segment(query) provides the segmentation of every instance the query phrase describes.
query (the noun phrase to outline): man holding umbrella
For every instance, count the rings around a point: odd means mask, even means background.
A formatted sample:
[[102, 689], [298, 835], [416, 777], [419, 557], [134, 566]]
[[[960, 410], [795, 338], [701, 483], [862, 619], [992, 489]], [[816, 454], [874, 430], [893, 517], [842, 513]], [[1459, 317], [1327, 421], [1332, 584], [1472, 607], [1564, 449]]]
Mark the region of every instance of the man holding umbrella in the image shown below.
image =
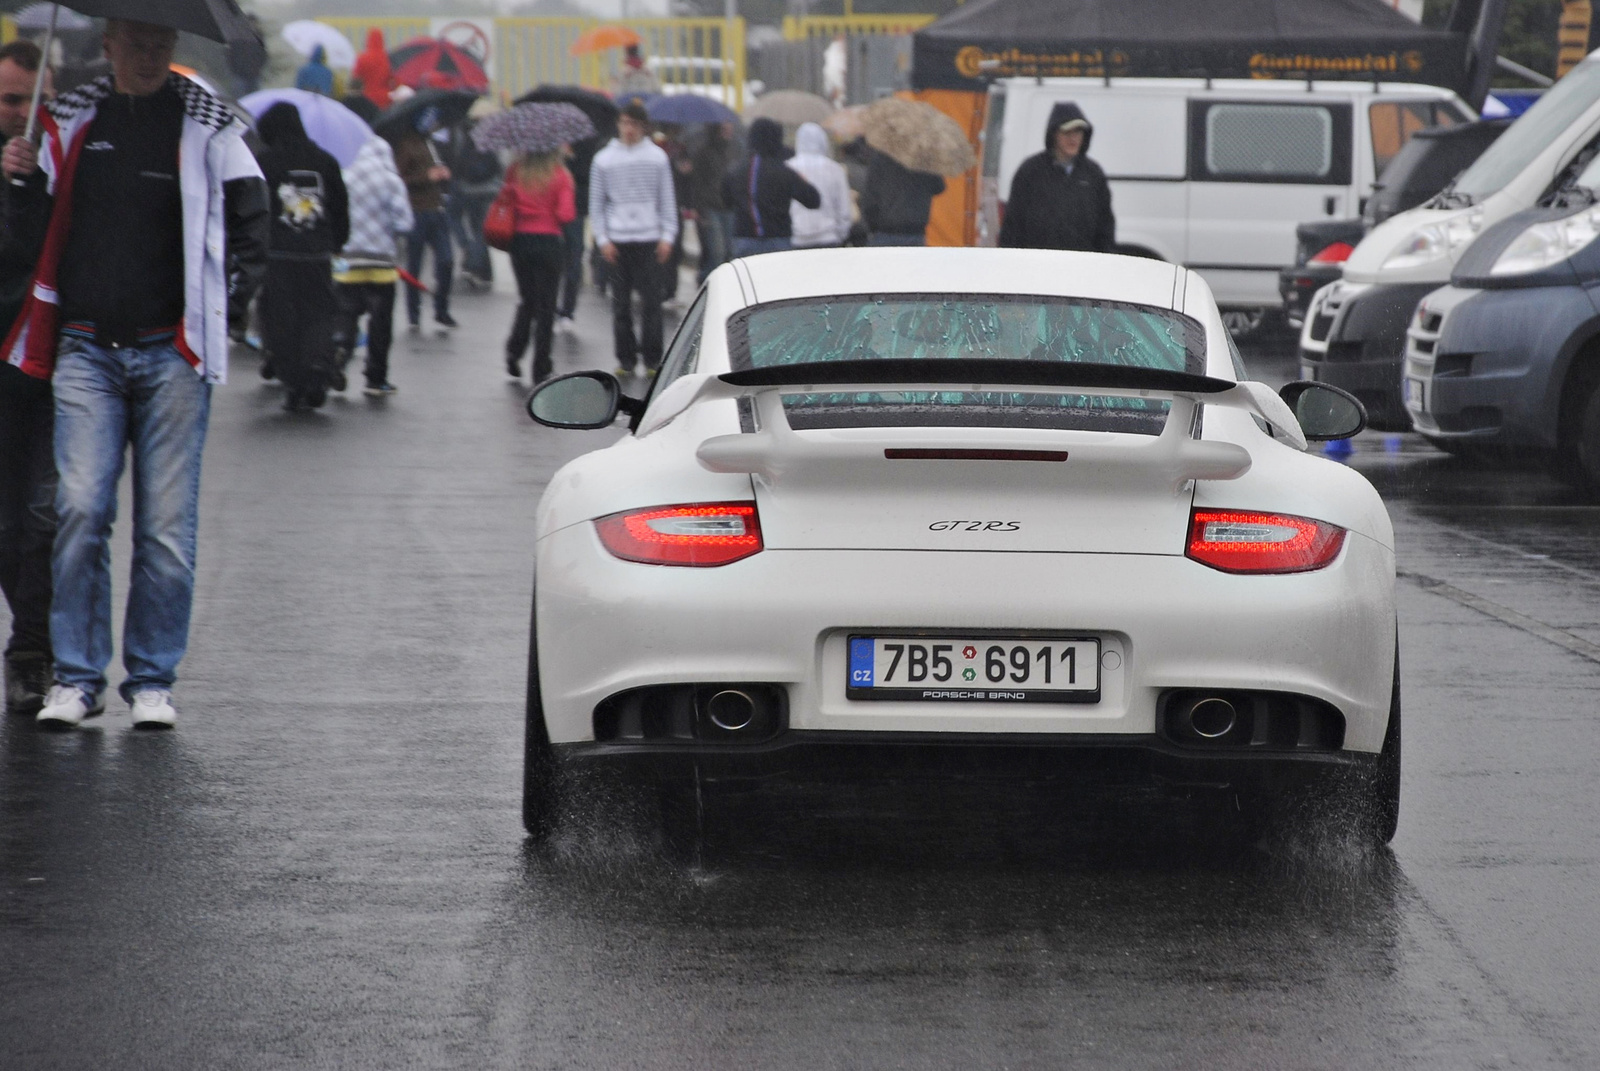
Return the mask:
[[[265, 266], [267, 217], [264, 181], [233, 114], [203, 87], [169, 71], [178, 33], [169, 27], [112, 17], [103, 38], [113, 73], [58, 98], [44, 122], [43, 146], [13, 138], [0, 156], [0, 170], [24, 183], [13, 190], [7, 224], [13, 234], [31, 233], [43, 245], [34, 289], [3, 348], [8, 361], [37, 378], [54, 378], [58, 528], [52, 563], [54, 594], [51, 619], [55, 682], [37, 719], [43, 727], [69, 728], [104, 710], [105, 670], [112, 653], [109, 544], [124, 453], [132, 448], [134, 496], [133, 558], [123, 639], [126, 679], [119, 690], [133, 708], [134, 727], [170, 727], [176, 719], [170, 692], [187, 642], [194, 581], [200, 463], [212, 385], [226, 381], [228, 301], [247, 300]], [[212, 18], [205, 27], [220, 40], [226, 36], [212, 4], [195, 1], [194, 11]], [[181, 5], [168, 2], [160, 10], [187, 16]]]
[[[54, 678], [49, 637], [50, 557], [55, 527], [54, 498], [56, 483], [52, 444], [53, 402], [50, 385], [0, 361], [0, 586], [11, 612], [11, 633], [4, 650], [7, 714], [36, 714]], [[35, 80], [39, 77], [42, 57], [39, 47], [23, 39], [0, 46], [0, 138], [24, 137], [27, 129]], [[10, 330], [31, 287], [37, 251], [13, 240], [9, 232], [0, 237], [0, 330]], [[12, 186], [0, 182], [0, 204]]]

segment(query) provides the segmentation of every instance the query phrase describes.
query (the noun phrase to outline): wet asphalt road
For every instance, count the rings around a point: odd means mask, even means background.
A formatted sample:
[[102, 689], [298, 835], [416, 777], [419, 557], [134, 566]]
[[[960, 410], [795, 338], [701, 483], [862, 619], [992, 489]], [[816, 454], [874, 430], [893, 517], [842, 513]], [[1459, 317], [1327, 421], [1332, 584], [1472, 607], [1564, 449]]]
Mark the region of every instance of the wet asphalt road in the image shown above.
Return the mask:
[[[459, 298], [456, 336], [399, 338], [393, 399], [337, 398], [319, 415], [286, 416], [246, 355], [217, 397], [205, 468], [198, 605], [174, 734], [132, 734], [120, 703], [85, 732], [43, 736], [21, 721], [0, 725], [0, 1068], [1592, 1068], [1600, 1065], [1600, 788], [1591, 768], [1600, 750], [1600, 511], [1538, 473], [1477, 472], [1406, 437], [1363, 436], [1353, 461], [1387, 494], [1398, 532], [1406, 739], [1404, 812], [1393, 852], [1362, 852], [1333, 831], [1242, 846], [1217, 837], [1185, 804], [1142, 793], [1002, 792], [893, 785], [709, 799], [700, 855], [672, 854], [616, 800], [546, 852], [525, 849], [517, 816], [533, 510], [557, 465], [612, 435], [536, 430], [500, 368], [499, 343], [511, 300], [503, 293]], [[610, 366], [605, 314], [586, 292], [579, 338], [558, 343], [558, 367]], [[1253, 358], [1263, 379], [1289, 374], [1281, 347]]]

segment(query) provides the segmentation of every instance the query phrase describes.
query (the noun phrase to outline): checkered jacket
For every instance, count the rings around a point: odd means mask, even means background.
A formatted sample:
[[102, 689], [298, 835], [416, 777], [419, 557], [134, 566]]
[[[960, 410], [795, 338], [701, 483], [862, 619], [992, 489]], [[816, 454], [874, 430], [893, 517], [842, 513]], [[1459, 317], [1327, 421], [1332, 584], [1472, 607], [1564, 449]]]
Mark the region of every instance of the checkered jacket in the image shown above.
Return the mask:
[[[265, 190], [261, 171], [242, 139], [243, 125], [226, 105], [193, 81], [174, 73], [169, 76], [184, 105], [179, 158], [185, 280], [185, 310], [174, 345], [209, 382], [220, 383], [226, 380], [228, 349], [227, 319], [231, 254], [233, 274], [259, 276], [265, 264]], [[100, 104], [114, 91], [109, 74], [59, 97], [41, 117], [44, 137], [40, 152], [40, 166], [51, 201], [49, 224], [31, 295], [4, 345], [5, 360], [34, 376], [48, 379], [53, 372], [59, 325], [56, 277], [70, 224], [72, 183], [80, 151]]]
[[391, 147], [382, 137], [373, 137], [365, 144], [343, 176], [349, 195], [350, 237], [343, 254], [352, 268], [389, 267], [396, 263], [397, 247], [395, 236], [413, 230], [414, 218], [406, 187], [398, 172]]

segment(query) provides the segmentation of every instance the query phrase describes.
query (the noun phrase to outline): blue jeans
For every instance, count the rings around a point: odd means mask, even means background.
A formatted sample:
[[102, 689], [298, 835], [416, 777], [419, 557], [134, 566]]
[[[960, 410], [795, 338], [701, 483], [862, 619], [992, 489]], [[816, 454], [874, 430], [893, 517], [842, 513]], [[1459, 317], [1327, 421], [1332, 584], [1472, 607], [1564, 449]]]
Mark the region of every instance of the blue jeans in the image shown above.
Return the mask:
[[[447, 316], [454, 265], [450, 223], [443, 210], [415, 212], [415, 226], [407, 241], [407, 270], [420, 281], [425, 252], [431, 247], [435, 258], [434, 285], [433, 289], [435, 317]], [[406, 285], [406, 305], [409, 324], [415, 325], [420, 321], [421, 293], [413, 287]]]
[[463, 271], [483, 279], [492, 281], [493, 273], [489, 249], [483, 234], [484, 221], [497, 193], [455, 193], [450, 196], [450, 219], [456, 242], [461, 246]]
[[732, 258], [739, 258], [790, 250], [792, 246], [792, 239], [788, 237], [733, 237], [732, 242]]
[[63, 338], [54, 377], [58, 531], [52, 561], [54, 596], [50, 620], [57, 681], [98, 696], [106, 686], [104, 671], [112, 656], [110, 542], [126, 448], [132, 446], [134, 527], [131, 575], [123, 633], [125, 681], [120, 690], [125, 700], [146, 687], [170, 689], [187, 644], [194, 583], [201, 455], [208, 421], [211, 387], [169, 343], [112, 349], [74, 338]]
[[578, 293], [583, 281], [583, 261], [585, 250], [585, 227], [586, 217], [580, 212], [574, 220], [562, 225], [563, 257], [563, 270], [560, 295], [556, 311], [558, 317], [570, 318], [574, 314], [578, 299]]
[[697, 237], [702, 250], [697, 273], [697, 283], [703, 283], [706, 277], [729, 258], [728, 248], [732, 214], [721, 210], [704, 209], [699, 212], [696, 225]]

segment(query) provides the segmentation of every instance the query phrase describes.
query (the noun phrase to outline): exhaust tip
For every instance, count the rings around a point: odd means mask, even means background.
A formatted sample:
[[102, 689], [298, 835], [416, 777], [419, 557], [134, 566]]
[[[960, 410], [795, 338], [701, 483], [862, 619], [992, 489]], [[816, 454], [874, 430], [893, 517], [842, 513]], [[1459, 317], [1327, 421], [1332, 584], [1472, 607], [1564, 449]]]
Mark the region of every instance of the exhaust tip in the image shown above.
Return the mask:
[[719, 729], [728, 732], [738, 732], [749, 727], [756, 718], [756, 702], [748, 693], [732, 688], [715, 693], [707, 702], [705, 709], [707, 718]]
[[1190, 726], [1197, 735], [1206, 739], [1216, 739], [1224, 736], [1234, 728], [1237, 722], [1237, 713], [1232, 703], [1222, 698], [1213, 697], [1200, 700], [1191, 706], [1186, 716]]

